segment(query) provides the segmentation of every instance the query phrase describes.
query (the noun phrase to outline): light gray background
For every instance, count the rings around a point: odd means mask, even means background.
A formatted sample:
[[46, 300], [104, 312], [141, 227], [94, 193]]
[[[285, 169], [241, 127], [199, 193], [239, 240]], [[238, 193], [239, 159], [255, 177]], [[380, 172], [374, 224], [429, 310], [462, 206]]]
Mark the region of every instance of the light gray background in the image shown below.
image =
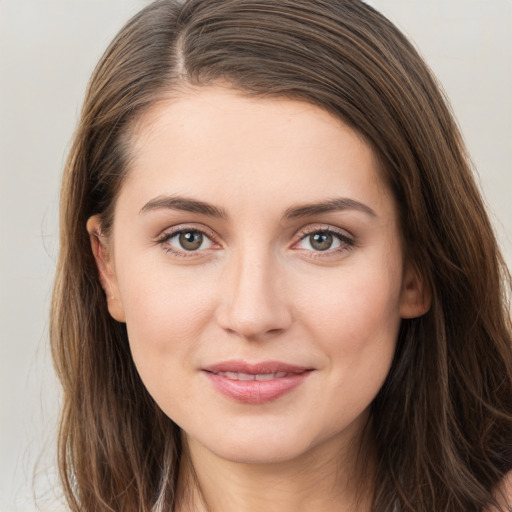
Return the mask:
[[[59, 394], [51, 366], [47, 336], [49, 299], [58, 246], [57, 211], [59, 179], [87, 80], [102, 51], [125, 20], [148, 2], [144, 0], [0, 0], [0, 387], [0, 512], [62, 510], [56, 503], [54, 441]], [[413, 39], [442, 82], [452, 104], [479, 173], [483, 191], [489, 205], [508, 263], [512, 264], [512, 21], [512, 0], [374, 0], [369, 2], [391, 18]], [[38, 499], [39, 510], [34, 503], [33, 488]]]

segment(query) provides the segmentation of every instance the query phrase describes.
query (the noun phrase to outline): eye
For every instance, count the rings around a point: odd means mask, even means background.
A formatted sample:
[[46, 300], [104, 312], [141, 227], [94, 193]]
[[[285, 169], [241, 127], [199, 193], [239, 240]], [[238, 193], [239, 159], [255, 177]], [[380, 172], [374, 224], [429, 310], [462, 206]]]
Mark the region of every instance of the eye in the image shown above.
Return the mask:
[[332, 233], [326, 232], [316, 232], [318, 233], [310, 234], [302, 240], [307, 243], [313, 250], [320, 251], [325, 251], [336, 247], [340, 245], [340, 240], [335, 238]]
[[178, 244], [181, 248], [187, 251], [195, 251], [201, 249], [208, 248], [204, 246], [208, 246], [210, 241], [202, 232], [196, 231], [186, 231], [177, 234], [170, 239], [170, 243], [174, 242]]
[[296, 243], [295, 247], [299, 249], [317, 252], [337, 252], [350, 249], [354, 245], [354, 241], [344, 234], [328, 229], [324, 229], [320, 230], [317, 230], [304, 234], [300, 240]]
[[182, 229], [169, 233], [165, 233], [158, 241], [167, 251], [174, 252], [178, 254], [183, 253], [188, 253], [210, 249], [213, 244], [211, 238], [202, 231], [197, 229]]

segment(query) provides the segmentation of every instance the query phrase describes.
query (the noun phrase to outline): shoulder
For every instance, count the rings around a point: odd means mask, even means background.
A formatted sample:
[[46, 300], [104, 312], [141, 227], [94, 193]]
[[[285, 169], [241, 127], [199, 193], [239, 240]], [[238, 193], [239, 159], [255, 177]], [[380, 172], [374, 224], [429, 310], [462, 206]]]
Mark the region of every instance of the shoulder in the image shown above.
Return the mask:
[[[508, 473], [507, 473], [496, 490], [495, 493], [496, 498], [499, 505], [503, 511], [512, 511], [512, 470]], [[485, 512], [497, 512], [497, 508], [493, 507]]]

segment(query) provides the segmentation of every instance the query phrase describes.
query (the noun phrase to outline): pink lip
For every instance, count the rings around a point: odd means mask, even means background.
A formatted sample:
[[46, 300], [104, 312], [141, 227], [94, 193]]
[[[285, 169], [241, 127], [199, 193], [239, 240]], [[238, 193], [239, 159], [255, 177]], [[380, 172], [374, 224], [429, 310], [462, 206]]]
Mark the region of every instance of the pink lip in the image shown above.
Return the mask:
[[[202, 369], [205, 374], [216, 389], [225, 396], [247, 404], [260, 404], [275, 400], [299, 386], [311, 373], [311, 368], [293, 365], [277, 361], [268, 361], [252, 364], [242, 361], [228, 361], [215, 364]], [[286, 373], [287, 375], [265, 380], [237, 380], [224, 375], [218, 375], [225, 372], [236, 373], [242, 373], [252, 375], [275, 373]]]

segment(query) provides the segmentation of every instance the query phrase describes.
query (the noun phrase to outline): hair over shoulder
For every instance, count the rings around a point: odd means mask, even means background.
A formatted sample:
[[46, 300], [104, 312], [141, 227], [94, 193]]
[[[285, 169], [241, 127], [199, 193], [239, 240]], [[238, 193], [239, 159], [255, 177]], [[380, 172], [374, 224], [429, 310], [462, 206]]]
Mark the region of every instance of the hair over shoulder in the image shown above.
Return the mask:
[[509, 308], [510, 276], [503, 261], [461, 137], [439, 85], [415, 49], [394, 25], [372, 8], [359, 0], [156, 0], [129, 21], [106, 50], [91, 79], [64, 174], [61, 197], [60, 252], [51, 313], [51, 341], [55, 365], [65, 393], [59, 436], [59, 464], [67, 500], [73, 512], [173, 510], [181, 450], [179, 428], [159, 409], [142, 384], [131, 357], [125, 325], [110, 318], [85, 227], [89, 216], [101, 214], [103, 228], [108, 235], [116, 200], [131, 157], [130, 133], [135, 121], [156, 102], [191, 87], [223, 83], [250, 96], [294, 98], [321, 107], [354, 128], [374, 149], [398, 207], [406, 257], [423, 275], [432, 295], [431, 309], [420, 318], [403, 320], [391, 372], [371, 407], [369, 430], [377, 459], [373, 512], [480, 512], [498, 506], [495, 490], [512, 467], [512, 333]]

